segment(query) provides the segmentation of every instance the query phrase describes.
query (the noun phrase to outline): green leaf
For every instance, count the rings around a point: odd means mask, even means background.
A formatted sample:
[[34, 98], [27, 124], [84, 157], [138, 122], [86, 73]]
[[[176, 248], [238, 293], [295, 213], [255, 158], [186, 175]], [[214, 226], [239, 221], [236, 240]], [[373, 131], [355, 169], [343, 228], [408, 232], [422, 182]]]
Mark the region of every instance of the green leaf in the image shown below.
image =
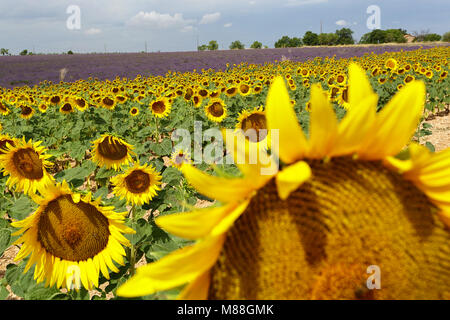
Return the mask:
[[435, 148], [433, 144], [432, 143], [427, 141], [425, 144], [425, 145], [431, 152], [435, 152]]
[[180, 171], [176, 168], [172, 167], [168, 167], [162, 174], [162, 182], [172, 186], [178, 186], [183, 178], [183, 176]]
[[1, 257], [3, 253], [9, 246], [11, 235], [11, 234], [10, 230], [6, 229], [0, 229], [0, 255]]
[[103, 167], [99, 169], [95, 177], [97, 179], [103, 179], [111, 177], [117, 175], [117, 171], [116, 171], [113, 169], [107, 169]]
[[0, 286], [0, 300], [4, 300], [9, 296], [9, 292], [6, 288], [5, 286], [1, 285]]
[[31, 199], [26, 196], [23, 195], [19, 198], [18, 198], [9, 210], [8, 213], [11, 218], [18, 220], [22, 220], [33, 212], [34, 212], [37, 207], [37, 204], [32, 201]]
[[153, 143], [150, 147], [151, 151], [152, 151], [157, 155], [159, 156], [170, 155], [172, 151], [172, 143], [171, 139], [166, 138], [160, 143]]
[[29, 288], [25, 294], [24, 298], [27, 300], [47, 300], [52, 299], [55, 295], [60, 293], [60, 291], [54, 287], [45, 287], [44, 284], [40, 283]]

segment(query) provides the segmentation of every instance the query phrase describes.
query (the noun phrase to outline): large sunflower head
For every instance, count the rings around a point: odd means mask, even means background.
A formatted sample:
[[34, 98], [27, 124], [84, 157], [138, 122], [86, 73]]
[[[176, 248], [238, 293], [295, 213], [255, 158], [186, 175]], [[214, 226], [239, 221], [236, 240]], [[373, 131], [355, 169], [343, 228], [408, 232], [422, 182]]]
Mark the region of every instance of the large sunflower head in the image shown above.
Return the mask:
[[164, 118], [168, 116], [170, 114], [171, 110], [171, 103], [168, 101], [170, 100], [165, 97], [163, 97], [155, 101], [150, 104], [150, 108], [153, 115], [158, 118]]
[[132, 155], [134, 155], [133, 146], [129, 144], [122, 139], [113, 135], [109, 134], [104, 134], [99, 138], [92, 142], [93, 146], [92, 155], [92, 160], [99, 166], [103, 166], [108, 169], [113, 168], [119, 171], [122, 166], [126, 165], [132, 161]]
[[121, 198], [126, 198], [127, 202], [136, 205], [141, 205], [150, 201], [158, 193], [156, 192], [162, 189], [160, 188], [162, 176], [157, 172], [155, 168], [146, 164], [142, 165], [136, 163], [124, 173], [116, 176], [111, 179], [111, 182], [114, 186], [113, 193]]
[[124, 266], [123, 258], [125, 251], [121, 245], [130, 246], [129, 242], [122, 234], [135, 232], [123, 224], [127, 212], [119, 213], [114, 212], [112, 207], [102, 207], [100, 198], [93, 201], [90, 193], [84, 196], [72, 192], [65, 181], [63, 183], [51, 186], [46, 190], [45, 197], [33, 197], [39, 206], [35, 212], [23, 220], [12, 223], [13, 227], [22, 228], [14, 234], [22, 236], [14, 243], [23, 245], [14, 260], [20, 260], [31, 254], [26, 266], [25, 272], [35, 263], [34, 277], [38, 283], [44, 281], [46, 286], [66, 287], [70, 291], [74, 286], [77, 290], [81, 283], [88, 291], [98, 286], [98, 280], [100, 271], [106, 279], [109, 279], [109, 269], [114, 272], [119, 271], [113, 261]]
[[[195, 244], [178, 250], [149, 265], [141, 267], [134, 277], [117, 290], [120, 296], [138, 296], [187, 284], [179, 298], [191, 299], [443, 299], [450, 294], [448, 266], [450, 262], [450, 227], [450, 182], [449, 169], [450, 149], [437, 154], [429, 153], [426, 148], [412, 144], [409, 148], [409, 157], [395, 158], [410, 141], [419, 123], [425, 100], [425, 87], [422, 82], [414, 81], [406, 85], [377, 113], [378, 98], [361, 68], [353, 64], [349, 68], [349, 110], [339, 124], [330, 103], [318, 84], [311, 87], [311, 105], [309, 135], [307, 139], [289, 102], [289, 96], [282, 78], [276, 78], [268, 93], [266, 111], [268, 129], [280, 131], [276, 156], [280, 161], [280, 170], [265, 176], [261, 176], [261, 165], [238, 165], [245, 176], [233, 179], [209, 175], [190, 165], [183, 165], [182, 170], [189, 183], [205, 196], [218, 201], [224, 205], [156, 218], [156, 223], [165, 230], [183, 238], [196, 240]], [[381, 270], [381, 287], [376, 289], [368, 283], [373, 269]]]
[[6, 137], [6, 142], [0, 154], [0, 167], [3, 167], [2, 171], [9, 176], [6, 184], [10, 187], [15, 186], [16, 191], [28, 194], [33, 194], [37, 191], [44, 192], [49, 185], [53, 184], [54, 178], [47, 172], [47, 168], [51, 167], [52, 163], [47, 160], [51, 156], [46, 154], [46, 148], [40, 145], [41, 141], [34, 143], [30, 140], [26, 142], [24, 137], [22, 140], [14, 139], [12, 145]]
[[227, 114], [227, 110], [225, 104], [223, 100], [219, 98], [215, 98], [217, 99], [211, 99], [207, 105], [205, 105], [204, 111], [206, 115], [211, 121], [216, 122], [218, 123], [223, 121]]
[[20, 105], [21, 112], [20, 113], [20, 117], [23, 119], [29, 119], [33, 116], [35, 112], [34, 108], [26, 104], [21, 104], [23, 105]]

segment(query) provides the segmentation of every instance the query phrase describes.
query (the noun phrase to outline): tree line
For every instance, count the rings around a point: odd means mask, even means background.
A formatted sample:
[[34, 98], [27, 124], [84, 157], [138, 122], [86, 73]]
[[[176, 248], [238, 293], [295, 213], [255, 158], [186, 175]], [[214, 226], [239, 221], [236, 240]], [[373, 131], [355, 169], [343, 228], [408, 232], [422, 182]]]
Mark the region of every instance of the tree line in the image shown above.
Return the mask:
[[[286, 35], [277, 40], [274, 45], [275, 48], [297, 47], [306, 46], [320, 46], [324, 45], [328, 46], [353, 44], [357, 43], [353, 37], [353, 31], [348, 28], [342, 28], [332, 33], [315, 33], [307, 30], [303, 37], [290, 37]], [[388, 29], [386, 30], [376, 29], [363, 35], [358, 43], [363, 44], [401, 43], [407, 43], [406, 39], [407, 31], [403, 29]], [[439, 41], [450, 42], [450, 31], [442, 35], [426, 31], [419, 32], [413, 32], [414, 42], [432, 42]], [[217, 41], [213, 40], [206, 44], [197, 47], [199, 51], [210, 50], [218, 50], [218, 45]], [[230, 44], [229, 49], [245, 49], [245, 45], [237, 39]], [[268, 48], [258, 41], [254, 41], [250, 48], [257, 49]]]

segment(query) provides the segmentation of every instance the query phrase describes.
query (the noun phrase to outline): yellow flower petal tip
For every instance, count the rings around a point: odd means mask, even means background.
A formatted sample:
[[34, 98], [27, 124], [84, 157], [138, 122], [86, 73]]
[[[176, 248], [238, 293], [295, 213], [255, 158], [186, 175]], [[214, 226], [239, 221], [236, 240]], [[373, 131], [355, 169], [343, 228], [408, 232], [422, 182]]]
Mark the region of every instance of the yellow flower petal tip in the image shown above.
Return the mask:
[[297, 189], [298, 187], [311, 177], [312, 174], [311, 169], [306, 162], [301, 161], [294, 164], [286, 168], [279, 172], [276, 178], [276, 183], [279, 197], [283, 200], [285, 200], [289, 197], [290, 193]]

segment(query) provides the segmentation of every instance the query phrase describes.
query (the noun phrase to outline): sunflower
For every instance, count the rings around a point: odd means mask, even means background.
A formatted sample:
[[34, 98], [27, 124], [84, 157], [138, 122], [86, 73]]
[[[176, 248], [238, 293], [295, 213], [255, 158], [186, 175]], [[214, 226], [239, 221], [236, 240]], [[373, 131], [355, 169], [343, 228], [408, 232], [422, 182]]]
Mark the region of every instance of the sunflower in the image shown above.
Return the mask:
[[114, 97], [109, 96], [105, 96], [100, 99], [100, 105], [106, 109], [111, 110], [113, 110], [115, 107], [117, 103]]
[[[289, 103], [289, 96], [282, 78], [277, 77], [268, 92], [266, 111], [268, 129], [279, 130], [279, 156], [282, 170], [263, 176], [259, 165], [239, 165], [244, 177], [232, 179], [208, 175], [190, 165], [183, 165], [182, 170], [189, 183], [205, 196], [220, 201], [224, 205], [156, 218], [156, 223], [165, 230], [183, 238], [196, 240], [195, 244], [181, 248], [155, 262], [139, 268], [134, 276], [118, 289], [118, 295], [131, 297], [145, 295], [187, 284], [180, 295], [180, 299], [356, 299], [361, 298], [384, 299], [435, 299], [447, 297], [450, 292], [448, 267], [450, 263], [450, 232], [446, 227], [450, 222], [450, 187], [449, 168], [450, 150], [435, 154], [429, 153], [418, 147], [409, 147], [409, 159], [401, 160], [395, 157], [411, 139], [419, 123], [425, 100], [425, 85], [414, 80], [397, 93], [380, 112], [376, 113], [378, 98], [361, 68], [352, 63], [349, 67], [349, 109], [345, 117], [338, 123], [332, 107], [317, 83], [311, 87], [310, 133], [307, 140]], [[367, 290], [367, 268], [376, 264], [382, 271], [382, 289]]]
[[191, 159], [189, 153], [186, 151], [182, 149], [180, 149], [175, 151], [174, 151], [171, 156], [170, 162], [172, 166], [177, 168], [180, 169], [183, 163], [191, 163]]
[[234, 86], [230, 86], [232, 87], [226, 88], [227, 89], [223, 92], [229, 97], [232, 97], [236, 95], [238, 92], [238, 88]]
[[139, 115], [139, 108], [135, 107], [132, 107], [129, 112], [130, 115], [134, 117], [138, 115]]
[[76, 108], [80, 111], [85, 111], [88, 107], [89, 106], [85, 99], [81, 97], [72, 97], [71, 101], [72, 101]]
[[246, 83], [242, 83], [240, 84], [239, 85], [239, 92], [241, 96], [247, 96], [251, 94], [252, 92], [251, 87]]
[[[14, 147], [16, 142], [17, 142], [15, 138], [10, 137], [8, 134], [4, 135], [5, 134], [0, 134], [0, 155], [4, 154], [6, 151], [8, 145], [10, 145]], [[1, 128], [1, 124], [0, 126]]]
[[385, 68], [389, 70], [394, 71], [398, 68], [398, 63], [396, 59], [392, 58], [388, 58], [385, 62]]
[[44, 101], [43, 103], [39, 104], [38, 109], [41, 113], [46, 113], [46, 112], [48, 109], [48, 107], [46, 103]]
[[267, 129], [266, 116], [262, 106], [256, 107], [251, 111], [244, 110], [238, 114], [238, 122], [235, 127], [237, 130], [241, 129], [244, 133], [248, 131], [246, 130], [252, 129], [255, 131], [255, 135], [246, 135], [246, 139], [252, 142], [260, 142], [270, 135]]
[[33, 115], [35, 111], [31, 106], [27, 105], [20, 105], [21, 113], [20, 112], [20, 117], [23, 119], [30, 119]]
[[164, 118], [168, 116], [171, 111], [171, 104], [170, 104], [168, 99], [164, 97], [161, 98], [155, 101], [150, 104], [150, 108], [153, 115], [158, 118]]
[[204, 109], [205, 113], [209, 120], [219, 123], [222, 122], [225, 117], [226, 117], [227, 111], [224, 101], [219, 98], [215, 99], [213, 99], [206, 105]]
[[49, 185], [53, 184], [54, 178], [47, 172], [47, 168], [51, 167], [52, 163], [46, 160], [52, 156], [45, 154], [46, 150], [45, 147], [41, 146], [42, 140], [34, 143], [30, 139], [27, 143], [24, 137], [22, 140], [16, 139], [9, 140], [5, 138], [7, 143], [3, 146], [3, 150], [0, 154], [0, 166], [5, 173], [10, 176], [7, 181], [7, 186], [11, 188], [14, 184], [16, 191], [23, 192], [28, 195], [35, 194], [37, 190], [42, 193]]
[[66, 115], [71, 113], [75, 111], [74, 107], [72, 105], [69, 101], [65, 101], [67, 102], [63, 102], [61, 108], [60, 106], [59, 112]]
[[119, 138], [109, 134], [103, 134], [100, 138], [92, 142], [93, 146], [92, 155], [92, 161], [96, 163], [101, 167], [103, 166], [108, 169], [112, 168], [118, 171], [122, 166], [126, 165], [132, 161], [132, 155], [136, 155], [132, 151], [134, 147], [123, 140]]
[[155, 168], [146, 164], [142, 165], [135, 163], [133, 167], [131, 167], [124, 173], [116, 176], [111, 179], [111, 182], [114, 186], [113, 193], [120, 198], [126, 198], [127, 202], [136, 205], [141, 205], [150, 201], [158, 193], [156, 192], [162, 189], [160, 188], [162, 176], [157, 172]]
[[49, 102], [53, 105], [55, 106], [59, 104], [61, 101], [62, 100], [60, 95], [54, 95], [50, 97]]
[[98, 286], [98, 280], [100, 271], [106, 279], [109, 279], [109, 269], [114, 272], [119, 272], [113, 261], [124, 266], [123, 258], [125, 251], [121, 245], [130, 246], [129, 242], [122, 234], [135, 232], [123, 223], [127, 212], [119, 213], [114, 212], [112, 207], [102, 207], [100, 198], [94, 201], [91, 198], [91, 192], [84, 196], [72, 192], [64, 180], [62, 183], [48, 187], [43, 198], [37, 196], [33, 198], [39, 205], [38, 209], [24, 220], [13, 222], [11, 226], [22, 228], [13, 235], [23, 235], [13, 243], [22, 246], [15, 259], [17, 261], [31, 255], [25, 268], [25, 273], [35, 263], [34, 279], [39, 283], [45, 280], [45, 286], [63, 287], [71, 290], [75, 283], [75, 288], [79, 289], [81, 283], [88, 291]]
[[10, 109], [2, 102], [0, 100], [0, 114], [2, 114], [4, 116], [8, 115], [10, 113]]

